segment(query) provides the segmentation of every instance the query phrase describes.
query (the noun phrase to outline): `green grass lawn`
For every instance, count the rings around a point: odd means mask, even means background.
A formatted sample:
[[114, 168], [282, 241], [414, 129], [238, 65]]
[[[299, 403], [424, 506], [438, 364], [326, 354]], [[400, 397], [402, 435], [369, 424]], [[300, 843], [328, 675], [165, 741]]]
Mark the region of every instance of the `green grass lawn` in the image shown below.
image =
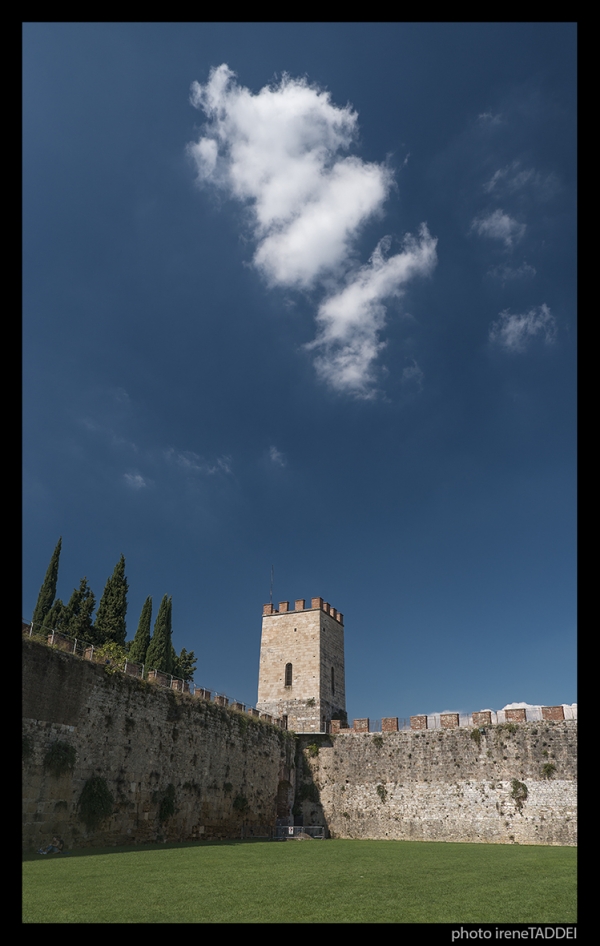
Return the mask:
[[28, 855], [23, 862], [23, 922], [183, 922], [374, 922], [449, 923], [492, 922], [571, 923], [576, 922], [576, 848], [556, 847], [385, 841], [332, 840], [271, 842], [223, 842], [79, 851], [53, 856]]

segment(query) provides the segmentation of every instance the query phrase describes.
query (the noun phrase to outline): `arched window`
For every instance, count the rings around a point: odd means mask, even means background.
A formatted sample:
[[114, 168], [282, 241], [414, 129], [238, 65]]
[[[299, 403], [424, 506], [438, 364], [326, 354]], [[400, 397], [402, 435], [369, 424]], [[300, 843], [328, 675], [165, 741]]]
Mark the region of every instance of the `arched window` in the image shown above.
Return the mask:
[[331, 689], [332, 695], [335, 694], [335, 684], [334, 673], [334, 669], [332, 666], [331, 671]]
[[292, 663], [287, 663], [285, 667], [285, 687], [292, 687]]

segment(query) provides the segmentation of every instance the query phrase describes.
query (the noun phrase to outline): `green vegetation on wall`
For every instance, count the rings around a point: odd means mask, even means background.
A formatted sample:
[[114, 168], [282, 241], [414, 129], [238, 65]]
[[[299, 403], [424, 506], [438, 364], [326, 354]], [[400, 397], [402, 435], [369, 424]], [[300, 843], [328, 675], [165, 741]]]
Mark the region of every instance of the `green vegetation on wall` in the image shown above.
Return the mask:
[[170, 783], [162, 795], [159, 810], [159, 821], [162, 823], [175, 814], [175, 792], [174, 785]]
[[71, 745], [63, 741], [56, 741], [51, 745], [46, 753], [44, 760], [44, 766], [53, 776], [58, 777], [70, 771], [72, 771], [75, 765], [77, 754], [76, 749]]
[[511, 796], [515, 802], [516, 808], [520, 811], [522, 808], [524, 803], [528, 796], [528, 790], [525, 784], [514, 778], [511, 783]]
[[93, 830], [98, 827], [101, 822], [113, 812], [114, 799], [104, 778], [95, 775], [86, 781], [78, 802], [78, 808], [79, 816], [89, 830]]

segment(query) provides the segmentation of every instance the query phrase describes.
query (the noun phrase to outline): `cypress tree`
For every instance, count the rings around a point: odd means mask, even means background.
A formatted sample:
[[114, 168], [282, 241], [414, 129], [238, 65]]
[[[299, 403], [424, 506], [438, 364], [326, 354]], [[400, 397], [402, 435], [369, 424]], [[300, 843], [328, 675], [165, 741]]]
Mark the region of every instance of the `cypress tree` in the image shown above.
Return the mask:
[[61, 599], [57, 598], [48, 612], [43, 623], [43, 630], [44, 634], [54, 631], [58, 631], [63, 630], [66, 614], [66, 607]]
[[93, 644], [101, 643], [97, 638], [92, 621], [92, 616], [95, 605], [95, 597], [88, 585], [86, 577], [81, 579], [79, 588], [74, 590], [72, 595], [65, 608], [64, 621], [61, 626], [61, 631], [68, 635]]
[[146, 654], [146, 667], [150, 670], [157, 670], [167, 673], [172, 673], [171, 613], [173, 600], [165, 595], [162, 599], [154, 627], [153, 635]]
[[150, 643], [151, 637], [152, 598], [149, 595], [144, 604], [141, 613], [136, 634], [129, 650], [128, 659], [131, 663], [145, 664], [147, 651]]
[[62, 537], [60, 537], [56, 546], [48, 567], [45, 578], [40, 590], [35, 608], [33, 613], [32, 622], [34, 630], [40, 630], [55, 600]]
[[173, 659], [173, 676], [183, 680], [188, 683], [192, 681], [194, 676], [194, 672], [196, 668], [197, 660], [193, 651], [187, 652], [185, 648], [182, 648], [181, 652], [178, 656], [173, 648], [174, 661]]
[[122, 554], [114, 570], [112, 576], [108, 579], [98, 608], [95, 625], [98, 642], [115, 642], [124, 646], [126, 635], [126, 622], [128, 581], [125, 575], [125, 560]]

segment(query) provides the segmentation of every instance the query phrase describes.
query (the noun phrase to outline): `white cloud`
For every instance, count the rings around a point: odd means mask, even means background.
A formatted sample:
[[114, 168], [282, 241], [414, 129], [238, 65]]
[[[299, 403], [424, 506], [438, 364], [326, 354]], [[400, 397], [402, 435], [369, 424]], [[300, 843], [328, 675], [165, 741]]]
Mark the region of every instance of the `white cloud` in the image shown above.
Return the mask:
[[274, 445], [269, 448], [269, 457], [272, 462], [276, 465], [282, 467], [286, 466], [286, 460], [284, 456]]
[[319, 309], [316, 366], [320, 376], [338, 390], [363, 395], [373, 384], [373, 364], [382, 345], [377, 337], [385, 322], [384, 300], [400, 296], [400, 288], [411, 276], [430, 272], [435, 262], [435, 242], [424, 227], [419, 240], [408, 238], [401, 253], [384, 261], [381, 242], [368, 266], [360, 267], [354, 257], [356, 240], [365, 223], [382, 213], [384, 203], [395, 181], [387, 165], [367, 162], [346, 153], [357, 137], [357, 116], [350, 106], [336, 107], [329, 94], [304, 80], [286, 77], [255, 94], [236, 83], [234, 73], [224, 64], [211, 71], [207, 84], [193, 83], [191, 100], [209, 119], [199, 140], [187, 147], [196, 163], [199, 182], [214, 185], [244, 203], [248, 211], [250, 228], [256, 245], [253, 261], [269, 285], [302, 290], [325, 289], [327, 294]]
[[385, 322], [384, 300], [401, 296], [404, 284], [416, 274], [426, 275], [432, 271], [436, 263], [436, 240], [431, 237], [426, 226], [422, 225], [418, 240], [409, 235], [405, 239], [402, 252], [386, 259], [385, 255], [390, 243], [388, 237], [381, 240], [368, 264], [352, 273], [345, 287], [325, 299], [317, 314], [318, 333], [316, 340], [307, 347], [321, 351], [315, 362], [318, 373], [336, 389], [349, 391], [363, 397], [372, 395], [374, 379], [374, 362], [384, 343], [379, 341], [379, 334]]
[[139, 474], [131, 474], [127, 473], [123, 475], [128, 486], [132, 488], [137, 490], [147, 486], [148, 482], [144, 477]]
[[474, 219], [471, 225], [471, 229], [474, 230], [481, 236], [502, 240], [507, 248], [511, 248], [514, 242], [520, 240], [524, 233], [526, 228], [525, 224], [521, 224], [500, 209], [493, 212]]
[[489, 337], [491, 341], [512, 352], [523, 352], [535, 336], [540, 336], [547, 345], [556, 342], [557, 328], [556, 320], [547, 305], [543, 304], [539, 307], [530, 309], [526, 314], [511, 314], [507, 311], [502, 312], [498, 321], [494, 322], [490, 329]]

